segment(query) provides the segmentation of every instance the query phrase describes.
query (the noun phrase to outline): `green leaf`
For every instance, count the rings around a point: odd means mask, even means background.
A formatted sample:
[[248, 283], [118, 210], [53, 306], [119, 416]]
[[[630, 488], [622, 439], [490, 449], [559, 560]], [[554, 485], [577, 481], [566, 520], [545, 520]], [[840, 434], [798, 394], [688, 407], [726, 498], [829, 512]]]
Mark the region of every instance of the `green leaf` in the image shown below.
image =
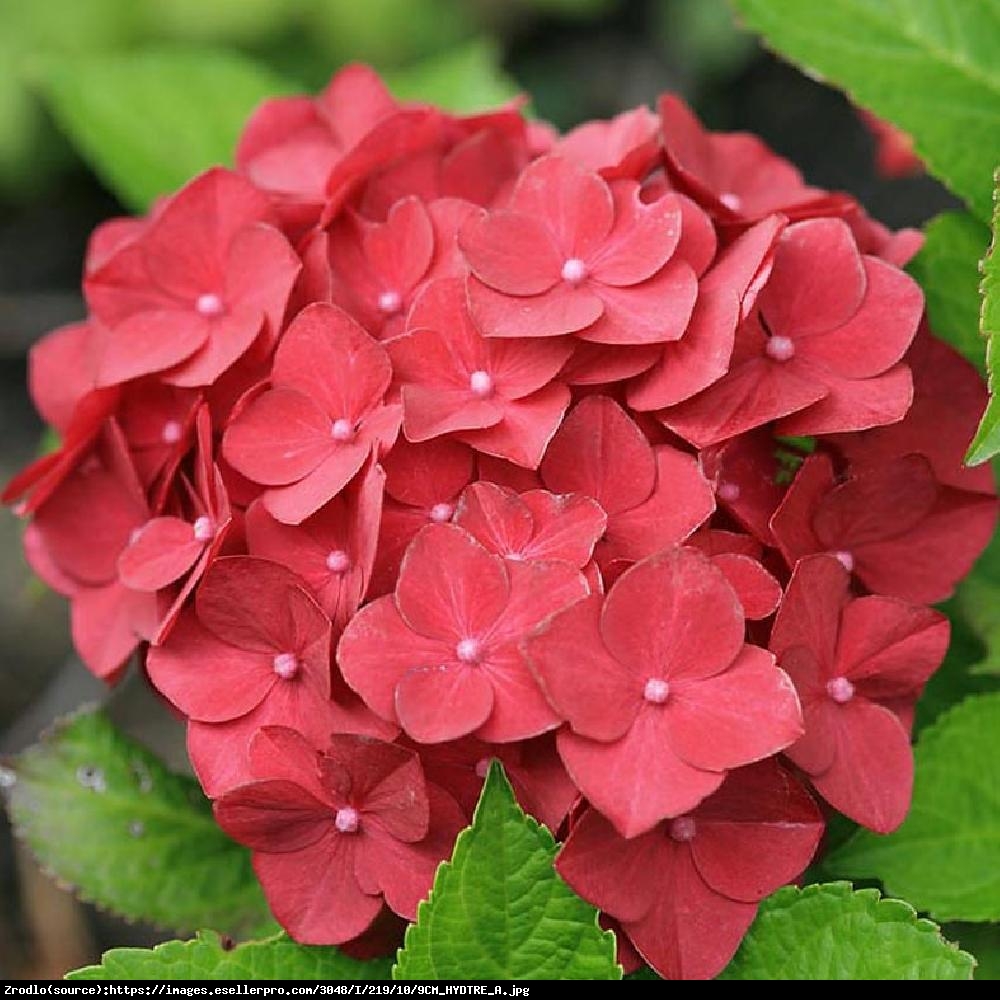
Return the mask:
[[972, 465], [979, 464], [1000, 452], [1000, 403], [998, 399], [1000, 371], [1000, 248], [1000, 167], [996, 172], [994, 195], [993, 238], [989, 252], [982, 264], [983, 278], [980, 288], [982, 299], [980, 322], [981, 333], [988, 340], [986, 361], [989, 375], [990, 399], [978, 430], [966, 457], [966, 463]]
[[104, 954], [101, 964], [78, 969], [66, 975], [67, 980], [283, 980], [388, 980], [392, 961], [387, 958], [364, 961], [353, 960], [332, 947], [299, 945], [283, 934], [263, 941], [248, 942], [234, 947], [213, 931], [202, 931], [191, 941], [169, 941], [152, 949], [126, 948], [113, 949]]
[[957, 616], [966, 622], [985, 648], [988, 671], [989, 661], [1000, 659], [1000, 533], [997, 533], [980, 556], [969, 575], [961, 582], [951, 603], [954, 607], [953, 627], [959, 624], [954, 620]]
[[552, 865], [557, 846], [550, 832], [521, 810], [499, 763], [492, 763], [471, 827], [459, 834], [451, 861], [440, 866], [429, 899], [420, 904], [416, 923], [409, 927], [393, 973], [393, 979], [621, 979], [622, 971], [615, 961], [615, 936], [598, 928], [596, 909], [575, 895], [557, 875]]
[[481, 39], [450, 50], [444, 54], [425, 59], [402, 70], [386, 73], [386, 81], [393, 93], [400, 99], [434, 103], [455, 112], [473, 112], [494, 108], [508, 101], [518, 94], [518, 86], [502, 71], [499, 49], [493, 42]]
[[979, 283], [980, 279], [979, 264], [989, 243], [989, 231], [979, 220], [964, 212], [949, 212], [936, 216], [925, 228], [925, 244], [906, 269], [922, 286], [925, 293], [929, 319], [934, 332], [961, 353], [984, 374], [986, 345], [979, 332], [980, 306]]
[[213, 164], [231, 164], [235, 142], [249, 114], [262, 99], [289, 91], [289, 85], [271, 71], [236, 53], [203, 49], [180, 49], [52, 60], [45, 64], [40, 89], [61, 128], [105, 184], [131, 209], [144, 211], [156, 196], [170, 192]]
[[845, 89], [853, 101], [901, 127], [913, 137], [916, 150], [931, 171], [967, 202], [984, 223], [990, 221], [991, 183], [1000, 141], [1000, 5], [994, 0], [734, 0], [735, 7], [752, 30], [762, 34], [770, 45], [813, 75]]
[[1000, 919], [1000, 698], [1000, 694], [974, 695], [942, 716], [922, 733], [915, 750], [916, 776], [911, 812], [900, 828], [886, 837], [862, 830], [828, 858], [824, 867], [836, 877], [880, 879], [889, 894], [900, 896], [938, 920], [990, 921]]
[[994, 924], [951, 923], [941, 927], [942, 932], [948, 939], [956, 942], [958, 946], [972, 954], [977, 962], [974, 978], [978, 980], [1000, 980], [1000, 925]]
[[734, 958], [720, 978], [734, 980], [971, 980], [975, 962], [973, 957], [945, 941], [936, 925], [919, 917], [911, 906], [900, 900], [881, 899], [877, 889], [852, 890], [850, 883], [840, 882], [796, 888], [790, 885], [762, 902], [758, 915]]
[[214, 822], [211, 806], [194, 780], [169, 772], [157, 758], [116, 731], [104, 715], [93, 710], [68, 719], [37, 744], [10, 761], [6, 779], [8, 809], [14, 826], [48, 872], [86, 899], [131, 919], [140, 919], [181, 931], [209, 925], [234, 933], [274, 926], [250, 864], [249, 852], [229, 839]]

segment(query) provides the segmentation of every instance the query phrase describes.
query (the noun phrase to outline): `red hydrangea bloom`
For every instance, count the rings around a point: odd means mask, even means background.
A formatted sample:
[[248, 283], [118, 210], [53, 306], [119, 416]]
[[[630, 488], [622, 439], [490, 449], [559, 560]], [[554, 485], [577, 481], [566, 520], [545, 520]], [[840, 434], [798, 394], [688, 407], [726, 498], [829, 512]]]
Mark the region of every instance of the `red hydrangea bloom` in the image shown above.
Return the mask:
[[661, 819], [686, 813], [722, 784], [727, 771], [774, 754], [802, 734], [801, 714], [792, 684], [767, 652], [744, 643], [744, 617], [735, 593], [724, 577], [700, 551], [675, 547], [641, 562], [622, 574], [603, 601], [597, 594], [575, 604], [548, 620], [525, 644], [526, 656], [552, 706], [570, 725], [557, 736], [560, 755], [581, 793], [628, 838], [653, 828]]
[[230, 423], [223, 442], [224, 455], [233, 467], [249, 479], [268, 487], [263, 496], [264, 507], [283, 523], [298, 524], [313, 514], [347, 485], [371, 455], [391, 445], [399, 426], [399, 408], [383, 402], [393, 371], [384, 349], [339, 308], [319, 302], [301, 312], [286, 331], [275, 355], [269, 390], [256, 397]]
[[575, 891], [616, 919], [640, 955], [662, 976], [669, 979], [710, 979], [726, 966], [756, 914], [759, 901], [803, 872], [815, 851], [824, 828], [821, 815], [805, 789], [772, 759], [733, 772], [718, 791], [691, 812], [667, 821], [636, 837], [624, 840], [598, 811], [588, 810], [573, 828], [556, 860], [556, 869]]
[[408, 920], [415, 919], [418, 902], [428, 894], [438, 864], [450, 855], [456, 834], [467, 824], [461, 809], [447, 794], [425, 780], [418, 756], [404, 747], [356, 736], [333, 736], [320, 752], [294, 729], [267, 726], [254, 738], [250, 751], [255, 780], [230, 791], [215, 804], [216, 819], [228, 834], [253, 850], [253, 865], [275, 916], [301, 944], [336, 945], [361, 935], [379, 915], [384, 901], [392, 911]]
[[402, 399], [404, 436], [411, 442], [421, 442], [449, 433], [480, 451], [535, 469], [570, 400], [569, 390], [554, 378], [573, 350], [568, 342], [543, 340], [491, 341], [483, 338], [469, 318], [461, 279], [441, 279], [428, 285], [413, 307], [407, 321], [407, 333], [386, 344]]
[[923, 172], [923, 163], [915, 153], [913, 140], [907, 133], [863, 108], [857, 108], [857, 114], [875, 141], [875, 162], [877, 171], [881, 176], [892, 179], [910, 176]]
[[272, 224], [275, 218], [267, 198], [241, 177], [217, 168], [199, 176], [176, 195], [134, 240], [124, 245], [85, 279], [86, 298], [100, 329], [98, 384], [112, 385], [154, 372], [173, 385], [200, 386], [211, 383], [249, 349], [262, 331], [271, 339], [278, 336], [289, 294], [302, 264], [285, 238]]
[[677, 95], [667, 94], [659, 98], [658, 107], [663, 132], [665, 158], [670, 175], [677, 185], [702, 205], [722, 225], [735, 225], [755, 222], [777, 211], [793, 218], [842, 212], [852, 204], [851, 199], [806, 186], [797, 168], [774, 152], [759, 138], [747, 133], [712, 133], [706, 130], [683, 101]]
[[877, 832], [886, 834], [902, 823], [910, 804], [913, 779], [913, 761], [909, 738], [914, 706], [928, 678], [939, 666], [949, 645], [949, 621], [937, 611], [879, 595], [851, 599], [848, 573], [836, 558], [824, 554], [801, 559], [794, 571], [772, 633], [771, 647], [796, 685], [803, 707], [806, 734], [784, 753], [810, 777], [816, 790], [840, 812]]
[[582, 570], [589, 563], [596, 543], [606, 529], [607, 517], [597, 502], [588, 497], [572, 494], [553, 494], [543, 490], [534, 490], [518, 495], [512, 490], [486, 482], [478, 482], [465, 489], [455, 513], [454, 523], [470, 533], [488, 550], [511, 561], [559, 560]]
[[246, 523], [247, 544], [250, 554], [283, 563], [305, 583], [339, 632], [361, 605], [369, 586], [374, 565], [385, 478], [384, 472], [370, 460], [368, 464], [342, 492], [312, 516], [294, 527], [275, 520], [258, 499], [247, 512]]
[[590, 396], [581, 401], [569, 414], [550, 444], [540, 469], [544, 485], [555, 494], [577, 493], [595, 499], [608, 515], [607, 530], [594, 548], [594, 557], [604, 573], [621, 570], [626, 565], [683, 540], [710, 516], [715, 506], [712, 491], [693, 457], [664, 444], [653, 449], [640, 429], [612, 399], [602, 396]]
[[949, 597], [959, 579], [966, 575], [992, 535], [997, 517], [997, 498], [940, 485], [928, 460], [914, 453], [877, 465], [859, 468], [838, 484], [830, 456], [820, 453], [807, 458], [771, 521], [772, 530], [790, 567], [807, 554], [826, 552], [834, 554], [870, 591], [920, 603], [935, 603]]
[[[331, 623], [298, 577], [279, 563], [239, 555], [215, 561], [197, 590], [194, 606], [182, 614], [164, 644], [150, 649], [146, 666], [153, 685], [192, 721], [188, 749], [201, 782], [213, 795], [246, 771], [246, 746], [255, 729], [272, 724], [289, 725], [313, 740], [324, 741], [332, 731], [386, 734], [387, 728], [349, 703], [342, 695], [336, 700], [331, 686]], [[205, 732], [230, 724], [223, 732]]]
[[492, 745], [467, 737], [449, 743], [418, 747], [427, 777], [453, 795], [470, 818], [478, 801], [485, 778], [494, 759], [501, 762], [519, 803], [526, 812], [556, 833], [580, 794], [562, 765], [551, 733], [536, 738], [515, 743]]
[[48, 333], [32, 346], [28, 354], [28, 381], [31, 398], [39, 414], [45, 421], [62, 434], [66, 433], [78, 403], [96, 387], [96, 368], [93, 345], [93, 332], [90, 323], [80, 322], [62, 326]]
[[541, 620], [587, 594], [586, 580], [567, 563], [512, 562], [490, 554], [470, 534], [453, 525], [437, 524], [422, 528], [406, 552], [394, 594], [381, 597], [360, 610], [347, 627], [338, 646], [337, 659], [345, 680], [379, 717], [397, 723], [418, 743], [439, 743], [471, 734], [490, 743], [522, 740], [554, 728], [560, 720], [547, 703], [517, 649], [520, 642]]
[[474, 477], [475, 455], [470, 447], [449, 438], [439, 438], [413, 445], [403, 439], [397, 442], [382, 462], [386, 477], [385, 489], [386, 495], [379, 528], [377, 552], [370, 593], [376, 597], [394, 590], [402, 558], [406, 548], [420, 529], [429, 523], [444, 523], [451, 520], [461, 492]]
[[697, 294], [697, 282], [690, 264], [674, 258], [681, 232], [681, 209], [678, 200], [669, 194], [650, 205], [641, 201], [637, 184], [623, 180], [610, 185], [599, 176], [555, 155], [535, 160], [523, 171], [505, 208], [469, 221], [459, 232], [459, 243], [473, 273], [468, 282], [471, 311], [478, 326], [488, 337], [551, 337], [574, 332], [586, 340], [610, 344], [647, 344], [679, 339], [684, 334]]
[[757, 309], [739, 329], [729, 373], [703, 393], [661, 413], [666, 426], [701, 448], [777, 419], [779, 433], [798, 435], [854, 431], [898, 421], [906, 412], [913, 397], [910, 370], [900, 361], [914, 336], [923, 310], [923, 297], [918, 285], [902, 272], [874, 257], [860, 254], [847, 225], [838, 219], [815, 219], [789, 226], [779, 239], [772, 272], [757, 301]]

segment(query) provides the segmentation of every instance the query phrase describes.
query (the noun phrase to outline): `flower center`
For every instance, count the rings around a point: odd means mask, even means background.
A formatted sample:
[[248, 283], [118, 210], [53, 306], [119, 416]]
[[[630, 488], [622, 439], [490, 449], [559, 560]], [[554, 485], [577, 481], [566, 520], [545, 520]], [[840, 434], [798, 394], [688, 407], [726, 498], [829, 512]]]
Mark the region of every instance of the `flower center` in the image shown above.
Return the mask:
[[398, 291], [394, 290], [388, 290], [382, 292], [378, 297], [377, 303], [379, 311], [388, 316], [392, 315], [399, 312], [402, 305], [402, 297]]
[[783, 362], [790, 360], [795, 355], [795, 345], [793, 340], [789, 337], [778, 335], [773, 335], [768, 339], [765, 349], [765, 353], [772, 359], [776, 361]]
[[489, 373], [483, 370], [477, 370], [472, 372], [469, 378], [469, 384], [470, 390], [474, 396], [483, 399], [487, 398], [492, 394], [494, 386], [492, 377]]
[[359, 827], [360, 819], [358, 811], [352, 807], [349, 806], [338, 809], [335, 818], [335, 827], [340, 833], [349, 834], [356, 833]]
[[732, 211], [736, 212], [740, 211], [742, 204], [742, 200], [739, 195], [732, 192], [727, 192], [720, 194], [719, 199], [723, 205]]
[[225, 310], [223, 301], [220, 296], [214, 293], [206, 293], [198, 296], [195, 305], [196, 311], [201, 315], [208, 318], [220, 316]]
[[480, 662], [482, 658], [483, 652], [482, 644], [479, 640], [472, 638], [466, 638], [459, 641], [456, 646], [455, 654], [459, 661], [470, 664], [476, 664]]
[[326, 559], [326, 565], [330, 572], [336, 574], [341, 574], [347, 571], [350, 566], [350, 558], [346, 551], [337, 549], [330, 552]]
[[273, 662], [273, 667], [274, 673], [284, 680], [290, 680], [296, 677], [300, 668], [300, 664], [294, 653], [282, 653], [275, 655]]
[[331, 435], [333, 439], [339, 442], [348, 442], [353, 439], [355, 432], [352, 422], [344, 418], [339, 418], [333, 422], [331, 429]]
[[731, 502], [735, 502], [740, 498], [741, 492], [739, 485], [731, 482], [720, 482], [717, 487], [716, 492], [718, 497], [724, 501]]
[[450, 520], [454, 512], [454, 505], [444, 502], [433, 504], [428, 515], [430, 520], [436, 523], [446, 523]]
[[478, 777], [482, 779], [485, 779], [489, 771], [493, 758], [489, 757], [483, 757], [475, 764], [475, 772]]
[[848, 702], [853, 698], [855, 691], [854, 685], [845, 676], [838, 676], [831, 679], [827, 682], [826, 689], [829, 696], [832, 700], [839, 704], [844, 704]]
[[672, 821], [669, 828], [669, 835], [675, 841], [681, 843], [686, 843], [691, 841], [694, 837], [696, 833], [696, 822], [691, 816], [681, 816]]
[[193, 525], [193, 533], [196, 540], [200, 542], [206, 542], [212, 539], [215, 534], [215, 526], [211, 518], [205, 514], [196, 519]]
[[853, 555], [849, 552], [844, 550], [840, 550], [832, 553], [834, 556], [848, 572], [853, 572], [854, 566], [855, 564]]
[[161, 434], [161, 438], [164, 443], [169, 445], [174, 444], [180, 440], [183, 430], [181, 423], [175, 420], [168, 420], [163, 426]]
[[561, 274], [563, 280], [571, 284], [576, 285], [583, 281], [587, 275], [587, 268], [585, 262], [578, 258], [570, 258], [565, 261], [562, 267]]
[[646, 701], [654, 704], [662, 704], [666, 702], [669, 696], [670, 691], [669, 682], [660, 678], [649, 678], [646, 682], [643, 693], [643, 696]]

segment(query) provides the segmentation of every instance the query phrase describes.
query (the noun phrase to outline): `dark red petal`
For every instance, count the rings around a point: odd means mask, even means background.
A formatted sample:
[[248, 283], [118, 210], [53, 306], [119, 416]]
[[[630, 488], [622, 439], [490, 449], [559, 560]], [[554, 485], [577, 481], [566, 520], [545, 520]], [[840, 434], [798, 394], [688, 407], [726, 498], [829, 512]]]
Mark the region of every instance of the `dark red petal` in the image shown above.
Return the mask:
[[713, 556], [712, 561], [722, 572], [737, 594], [746, 618], [750, 620], [761, 620], [767, 618], [777, 609], [782, 597], [781, 586], [772, 574], [755, 558], [740, 554], [723, 553]]
[[823, 499], [835, 486], [834, 470], [830, 455], [818, 451], [806, 458], [772, 517], [770, 525], [777, 544], [789, 566], [794, 567], [797, 561], [804, 556], [823, 551], [826, 547], [817, 537], [813, 523], [814, 513]]
[[690, 844], [695, 864], [706, 883], [717, 892], [734, 900], [756, 902], [799, 876], [813, 856], [823, 830], [822, 817], [811, 797], [801, 783], [772, 759], [734, 772], [717, 792], [695, 812], [696, 833]]
[[236, 841], [255, 850], [277, 853], [292, 853], [301, 851], [323, 837], [330, 827], [330, 812], [328, 807], [299, 785], [287, 780], [261, 780], [244, 785], [224, 795], [214, 803], [213, 812], [220, 827]]
[[770, 647], [780, 658], [792, 647], [801, 646], [809, 650], [826, 674], [833, 667], [841, 614], [849, 599], [850, 575], [835, 557], [823, 554], [804, 558], [797, 562], [772, 630]]
[[405, 440], [399, 440], [381, 462], [386, 474], [385, 490], [388, 495], [401, 503], [428, 510], [438, 503], [453, 501], [473, 477], [475, 456], [470, 447], [446, 438], [413, 444]]
[[[605, 912], [621, 920], [639, 920], [652, 907], [661, 883], [667, 883], [674, 851], [664, 840], [662, 831], [654, 830], [626, 841], [622, 839], [609, 822], [594, 809], [588, 809], [572, 828], [555, 861], [555, 867], [562, 878], [578, 893]], [[650, 878], [651, 872], [656, 872], [659, 878]]]

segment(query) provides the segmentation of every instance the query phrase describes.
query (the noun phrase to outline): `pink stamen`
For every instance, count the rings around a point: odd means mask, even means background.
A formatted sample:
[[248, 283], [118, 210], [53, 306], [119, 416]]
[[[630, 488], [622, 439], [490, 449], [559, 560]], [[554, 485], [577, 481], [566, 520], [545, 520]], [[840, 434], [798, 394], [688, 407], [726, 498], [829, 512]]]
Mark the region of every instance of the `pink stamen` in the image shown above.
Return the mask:
[[482, 646], [479, 640], [472, 638], [466, 638], [459, 641], [456, 646], [455, 654], [458, 660], [464, 663], [475, 664], [481, 661], [483, 651]]
[[212, 539], [215, 534], [215, 525], [210, 517], [204, 515], [197, 518], [193, 525], [193, 533], [196, 540], [202, 542], [206, 542]]
[[195, 306], [196, 311], [201, 315], [209, 318], [221, 315], [225, 310], [224, 303], [219, 295], [212, 293], [206, 293], [199, 296], [196, 301]]
[[671, 838], [677, 842], [684, 843], [690, 842], [694, 837], [696, 833], [696, 822], [691, 816], [682, 816], [673, 820], [670, 826], [669, 831]]
[[565, 261], [561, 271], [561, 275], [564, 281], [574, 285], [578, 284], [586, 278], [587, 274], [587, 268], [585, 262], [578, 258], [570, 258]]
[[349, 806], [338, 809], [335, 818], [335, 827], [341, 833], [349, 834], [357, 832], [359, 826], [360, 818], [358, 811], [352, 807]]
[[378, 297], [377, 303], [379, 311], [386, 315], [392, 315], [400, 311], [402, 304], [402, 297], [398, 291], [392, 290], [388, 290], [381, 293]]
[[853, 698], [855, 691], [854, 686], [850, 680], [843, 676], [838, 676], [831, 679], [827, 682], [826, 689], [829, 696], [832, 700], [839, 704], [844, 704], [848, 702]]
[[326, 559], [326, 566], [333, 574], [341, 574], [347, 571], [350, 567], [350, 558], [347, 552], [343, 550], [333, 550], [328, 555]]
[[643, 696], [646, 701], [655, 704], [662, 704], [666, 702], [669, 696], [670, 690], [669, 682], [660, 678], [649, 678], [644, 686]]
[[296, 656], [292, 653], [282, 653], [276, 655], [273, 660], [273, 667], [274, 673], [284, 680], [292, 680], [298, 673], [300, 668], [300, 664]]
[[844, 550], [840, 550], [832, 553], [835, 557], [848, 572], [853, 572], [855, 563], [853, 555], [849, 552]]
[[489, 373], [483, 370], [478, 370], [471, 373], [469, 380], [469, 384], [470, 390], [474, 396], [484, 399], [488, 397], [492, 394], [494, 386], [492, 377]]
[[716, 492], [718, 497], [724, 501], [729, 502], [735, 502], [740, 498], [741, 490], [738, 484], [729, 482], [720, 482], [717, 487]]
[[454, 505], [442, 502], [434, 505], [430, 510], [428, 516], [431, 521], [437, 523], [446, 523], [450, 520], [454, 512]]
[[175, 420], [169, 420], [164, 425], [161, 434], [162, 441], [168, 445], [177, 443], [180, 439], [183, 432], [183, 428], [180, 422]]
[[789, 361], [795, 354], [795, 346], [794, 342], [791, 338], [778, 335], [774, 335], [769, 338], [765, 347], [765, 352], [771, 359], [781, 362]]
[[742, 199], [736, 194], [732, 192], [727, 192], [720, 194], [719, 199], [722, 204], [732, 211], [737, 212], [741, 210], [742, 204]]
[[331, 434], [334, 440], [341, 442], [347, 442], [353, 439], [355, 433], [354, 428], [351, 422], [344, 418], [339, 418], [332, 423]]

